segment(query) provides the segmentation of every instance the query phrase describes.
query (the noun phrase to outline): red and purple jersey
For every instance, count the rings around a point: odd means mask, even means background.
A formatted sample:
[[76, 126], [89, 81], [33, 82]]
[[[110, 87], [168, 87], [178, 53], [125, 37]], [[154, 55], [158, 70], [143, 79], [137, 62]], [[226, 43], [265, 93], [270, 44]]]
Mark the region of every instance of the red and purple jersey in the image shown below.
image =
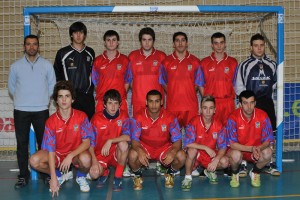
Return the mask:
[[42, 149], [51, 152], [58, 152], [63, 155], [67, 154], [73, 151], [81, 144], [83, 139], [91, 139], [93, 134], [92, 126], [91, 125], [86, 114], [84, 112], [74, 109], [73, 108], [71, 114], [70, 119], [64, 120], [58, 110], [47, 119], [44, 133], [42, 145]]
[[93, 65], [92, 74], [92, 80], [96, 88], [96, 99], [102, 103], [105, 92], [111, 89], [116, 89], [121, 94], [122, 100], [127, 100], [127, 94], [125, 88], [125, 83], [129, 83], [128, 70], [128, 57], [118, 52], [115, 57], [111, 61], [107, 56], [106, 50], [103, 54], [98, 56], [95, 60]]
[[235, 58], [228, 56], [225, 52], [223, 60], [217, 60], [214, 51], [211, 55], [201, 60], [201, 67], [203, 75], [203, 82], [201, 82], [201, 86], [204, 87], [204, 95], [211, 95], [217, 98], [230, 98], [234, 99], [235, 97], [234, 85], [235, 85], [237, 73], [238, 67], [237, 69], [238, 63]]
[[151, 90], [158, 90], [163, 96], [164, 92], [163, 89], [158, 80], [159, 76], [160, 66], [161, 68], [161, 62], [165, 59], [166, 55], [164, 52], [157, 50], [153, 48], [152, 53], [146, 57], [143, 53], [143, 49], [139, 49], [134, 51], [129, 54], [129, 58], [130, 62], [129, 66], [130, 82], [132, 82], [132, 104], [134, 105], [146, 107], [145, 104], [146, 94]]
[[230, 144], [237, 143], [248, 146], [256, 146], [261, 144], [266, 141], [273, 143], [274, 141], [273, 133], [271, 124], [270, 120], [265, 112], [255, 107], [251, 120], [247, 120], [247, 119], [243, 113], [241, 107], [232, 113], [229, 118], [227, 122], [226, 128], [228, 139]]
[[[122, 135], [123, 134], [130, 136], [130, 121], [128, 117], [128, 114], [124, 112], [120, 112], [119, 116], [118, 117], [114, 119], [110, 119], [106, 118], [103, 112], [98, 112], [92, 117], [91, 122], [94, 131], [93, 137], [91, 141], [91, 146], [94, 147], [95, 154], [96, 156], [100, 154], [103, 147], [107, 140], [110, 139], [116, 138]], [[114, 146], [118, 144], [112, 144], [111, 148], [109, 149], [111, 150], [115, 149]]]
[[185, 57], [180, 60], [177, 56], [175, 52], [172, 54], [166, 57], [162, 64], [163, 66], [161, 69], [159, 77], [159, 83], [162, 85], [167, 85], [167, 110], [172, 111], [179, 111], [198, 110], [198, 101], [195, 88], [196, 86], [200, 86], [203, 79], [200, 66], [200, 60], [191, 54], [187, 50]]
[[158, 148], [170, 143], [170, 144], [182, 139], [179, 124], [177, 118], [162, 108], [158, 118], [154, 120], [150, 117], [147, 109], [146, 109], [139, 112], [135, 117], [131, 119], [131, 139], [155, 148]]
[[221, 149], [225, 149], [227, 146], [227, 141], [225, 128], [223, 128], [223, 126], [221, 122], [213, 118], [210, 127], [207, 129], [205, 126], [204, 121], [202, 115], [193, 118], [189, 123], [185, 129], [185, 135], [183, 143], [184, 148], [186, 148], [188, 144], [195, 143], [202, 145], [204, 145], [214, 150]]

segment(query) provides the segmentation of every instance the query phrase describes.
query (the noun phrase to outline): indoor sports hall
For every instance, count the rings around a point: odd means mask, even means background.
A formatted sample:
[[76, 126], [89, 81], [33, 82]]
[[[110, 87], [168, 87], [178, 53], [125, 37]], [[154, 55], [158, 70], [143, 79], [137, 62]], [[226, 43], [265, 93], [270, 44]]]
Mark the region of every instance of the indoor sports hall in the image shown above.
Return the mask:
[[[211, 35], [216, 32], [223, 32], [226, 36], [226, 52], [240, 63], [250, 55], [250, 37], [256, 33], [260, 33], [266, 38], [266, 54], [278, 63], [277, 80], [274, 98], [277, 121], [277, 131], [274, 160], [281, 175], [276, 177], [265, 173], [261, 175], [262, 185], [258, 188], [251, 187], [250, 177], [240, 178], [240, 188], [231, 188], [229, 184], [230, 178], [223, 175], [222, 171], [217, 172], [219, 180], [218, 184], [210, 184], [206, 177], [193, 177], [193, 186], [189, 192], [182, 192], [181, 187], [181, 182], [184, 178], [185, 172], [184, 167], [175, 178], [175, 185], [173, 189], [164, 188], [164, 177], [156, 173], [154, 161], [149, 169], [145, 169], [143, 189], [139, 191], [133, 190], [133, 182], [131, 177], [123, 179], [123, 190], [119, 192], [112, 192], [113, 180], [112, 172], [104, 188], [96, 188], [95, 181], [89, 181], [91, 189], [89, 193], [80, 192], [75, 180], [70, 180], [63, 184], [56, 199], [141, 199], [145, 200], [197, 199], [300, 199], [299, 185], [300, 169], [300, 73], [298, 69], [300, 48], [300, 2], [296, 0], [269, 0], [265, 1], [253, 0], [152, 0], [148, 1], [142, 0], [83, 0], [79, 1], [59, 0], [48, 1], [44, 0], [4, 0], [0, 2], [1, 30], [2, 39], [0, 53], [0, 177], [1, 199], [52, 199], [49, 189], [33, 169], [31, 180], [26, 187], [16, 190], [14, 186], [19, 172], [16, 154], [16, 140], [13, 113], [14, 108], [13, 102], [8, 93], [8, 77], [10, 65], [23, 55], [23, 40], [25, 35], [34, 34], [39, 36], [40, 48], [40, 54], [53, 63], [58, 49], [70, 44], [68, 28], [73, 22], [81, 21], [86, 25], [88, 30], [86, 44], [94, 49], [97, 56], [103, 52], [104, 48], [102, 36], [108, 30], [112, 29], [117, 31], [120, 36], [119, 51], [127, 56], [132, 50], [140, 48], [138, 33], [142, 27], [152, 27], [156, 32], [155, 48], [163, 51], [168, 55], [173, 52], [172, 36], [174, 32], [181, 31], [186, 33], [188, 37], [188, 50], [201, 60], [212, 52], [210, 40]], [[30, 153], [35, 152], [35, 137], [31, 137]], [[55, 112], [55, 106], [50, 104], [50, 113]], [[128, 94], [129, 106], [131, 101], [131, 90]], [[32, 129], [31, 136], [35, 135]]]

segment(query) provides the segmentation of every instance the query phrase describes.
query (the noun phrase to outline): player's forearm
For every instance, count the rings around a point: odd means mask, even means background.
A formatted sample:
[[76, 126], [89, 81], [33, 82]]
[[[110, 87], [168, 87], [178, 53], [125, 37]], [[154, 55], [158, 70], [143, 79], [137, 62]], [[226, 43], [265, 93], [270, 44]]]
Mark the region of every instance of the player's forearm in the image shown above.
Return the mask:
[[253, 146], [248, 146], [237, 143], [232, 143], [231, 145], [230, 143], [230, 148], [241, 151], [248, 152], [252, 152], [253, 150]]
[[131, 84], [127, 83], [123, 86], [125, 87], [125, 91], [128, 92], [130, 85]]
[[216, 159], [218, 159], [218, 161], [224, 156], [226, 152], [226, 148], [224, 149], [222, 149], [218, 150], [218, 152], [215, 158]]
[[269, 147], [270, 147], [270, 142], [268, 141], [266, 141], [261, 144], [262, 145], [257, 146], [261, 151]]
[[207, 146], [198, 144], [194, 142], [195, 143], [188, 144], [187, 146], [188, 148], [192, 148], [196, 149], [203, 150], [205, 151], [207, 148]]
[[92, 163], [97, 163], [98, 161], [95, 154], [94, 147], [90, 146], [89, 149], [90, 155], [91, 153]]
[[56, 179], [55, 164], [55, 156], [56, 156], [55, 152], [49, 152], [49, 166], [51, 179], [54, 178], [52, 179]]
[[116, 138], [111, 139], [112, 143], [118, 143], [124, 141], [130, 141], [130, 137], [127, 135], [122, 135]]
[[177, 141], [172, 144], [172, 146], [170, 150], [174, 152], [175, 153], [178, 151], [182, 149], [182, 141], [180, 140]]
[[82, 142], [75, 150], [70, 153], [72, 157], [73, 158], [89, 148], [90, 146], [90, 139], [84, 139]]
[[162, 86], [166, 93], [167, 93], [167, 85], [162, 85]]
[[141, 149], [142, 149], [141, 146], [140, 142], [136, 141], [137, 140], [132, 140], [131, 146], [132, 144], [131, 148], [137, 152]]
[[198, 87], [199, 91], [201, 96], [203, 96], [204, 91], [204, 87]]

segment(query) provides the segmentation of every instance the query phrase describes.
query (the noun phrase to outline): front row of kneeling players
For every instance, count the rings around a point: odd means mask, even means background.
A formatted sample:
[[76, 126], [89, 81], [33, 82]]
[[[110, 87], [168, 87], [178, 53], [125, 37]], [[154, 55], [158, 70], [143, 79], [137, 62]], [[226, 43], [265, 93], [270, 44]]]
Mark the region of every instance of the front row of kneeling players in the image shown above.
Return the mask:
[[183, 139], [177, 118], [163, 109], [163, 101], [161, 93], [155, 90], [149, 91], [146, 97], [146, 109], [139, 112], [134, 118], [129, 119], [128, 114], [120, 112], [121, 97], [118, 91], [113, 89], [106, 92], [103, 99], [104, 110], [94, 115], [90, 124], [86, 115], [80, 111], [71, 108], [71, 104], [75, 98], [72, 86], [68, 81], [61, 81], [56, 84], [53, 97], [57, 105], [57, 111], [47, 121], [43, 140], [42, 149], [30, 158], [30, 163], [32, 167], [41, 172], [50, 174], [50, 190], [53, 195], [57, 195], [61, 185], [74, 175], [69, 170], [71, 164], [77, 168], [77, 174], [76, 181], [79, 185], [82, 192], [87, 192], [91, 189], [85, 177], [89, 176], [93, 179], [97, 180], [96, 187], [103, 187], [109, 174], [109, 167], [112, 166], [116, 168], [114, 177], [113, 190], [118, 191], [122, 189], [122, 174], [127, 161], [134, 175], [133, 181], [135, 190], [141, 190], [143, 181], [142, 172], [142, 167], [149, 167], [149, 160], [157, 160], [168, 169], [165, 175], [165, 187], [174, 188], [174, 174], [180, 170], [184, 165], [186, 174], [181, 186], [183, 191], [189, 191], [192, 184], [191, 171], [199, 165], [205, 168], [204, 172], [212, 184], [218, 183], [216, 169], [224, 169], [230, 166], [233, 173], [230, 183], [231, 187], [239, 187], [239, 167], [242, 160], [246, 160], [254, 164], [253, 168], [250, 173], [252, 187], [260, 187], [260, 173], [263, 167], [270, 162], [272, 154], [271, 144], [274, 140], [270, 121], [266, 113], [259, 109], [255, 108], [255, 96], [253, 92], [248, 90], [242, 92], [239, 97], [240, 107], [231, 114], [225, 127], [214, 117], [215, 109], [215, 99], [211, 96], [203, 96], [201, 103], [201, 114], [193, 118], [186, 127]]

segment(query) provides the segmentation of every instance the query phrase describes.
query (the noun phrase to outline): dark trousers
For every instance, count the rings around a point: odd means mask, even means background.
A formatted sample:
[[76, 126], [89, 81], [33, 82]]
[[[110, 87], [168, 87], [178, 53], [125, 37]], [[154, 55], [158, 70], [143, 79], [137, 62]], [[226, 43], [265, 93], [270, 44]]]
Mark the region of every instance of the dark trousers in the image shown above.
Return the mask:
[[17, 156], [18, 164], [20, 171], [20, 175], [18, 176], [24, 178], [28, 179], [30, 175], [28, 168], [28, 163], [29, 155], [28, 151], [29, 141], [29, 137], [30, 127], [32, 123], [36, 136], [36, 140], [38, 144], [38, 149], [41, 149], [42, 140], [45, 127], [45, 123], [49, 116], [49, 111], [48, 109], [43, 111], [31, 112], [16, 110], [15, 108], [14, 113], [14, 117], [15, 129], [17, 144]]
[[86, 113], [89, 119], [90, 121], [95, 112], [95, 100], [93, 94], [94, 93], [88, 93], [76, 92], [76, 95], [74, 103], [72, 105], [73, 108], [84, 112]]
[[277, 128], [276, 125], [276, 117], [274, 104], [273, 99], [267, 98], [260, 98], [256, 100], [256, 108], [258, 108], [266, 112], [268, 116], [270, 119], [273, 131], [275, 132]]

